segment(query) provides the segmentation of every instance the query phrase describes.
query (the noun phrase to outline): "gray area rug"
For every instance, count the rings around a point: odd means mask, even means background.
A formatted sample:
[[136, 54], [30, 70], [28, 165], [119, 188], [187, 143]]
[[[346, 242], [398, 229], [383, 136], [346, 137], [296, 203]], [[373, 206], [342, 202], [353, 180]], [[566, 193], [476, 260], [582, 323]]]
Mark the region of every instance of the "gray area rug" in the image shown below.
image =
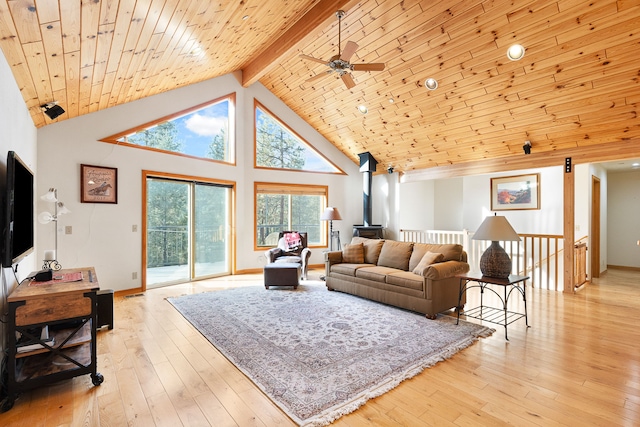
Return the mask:
[[423, 315], [395, 308], [343, 293], [328, 291], [322, 282], [305, 282], [295, 290], [281, 288], [247, 287], [182, 296], [168, 299], [208, 340], [259, 387], [297, 424], [303, 426], [323, 426], [356, 409], [368, 400], [389, 391], [400, 383], [475, 342], [477, 338], [489, 336], [495, 330], [461, 320], [459, 326], [449, 316], [439, 316], [437, 320], [428, 320]]

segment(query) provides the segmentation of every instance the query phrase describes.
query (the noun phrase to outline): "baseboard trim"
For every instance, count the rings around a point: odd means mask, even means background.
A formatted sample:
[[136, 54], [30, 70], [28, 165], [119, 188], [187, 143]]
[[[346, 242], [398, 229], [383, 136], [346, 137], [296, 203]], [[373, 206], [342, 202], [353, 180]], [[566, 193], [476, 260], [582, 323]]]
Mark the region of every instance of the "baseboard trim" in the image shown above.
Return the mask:
[[640, 267], [625, 266], [611, 265], [607, 265], [607, 268], [612, 269], [624, 270], [631, 271], [636, 271], [640, 272]]

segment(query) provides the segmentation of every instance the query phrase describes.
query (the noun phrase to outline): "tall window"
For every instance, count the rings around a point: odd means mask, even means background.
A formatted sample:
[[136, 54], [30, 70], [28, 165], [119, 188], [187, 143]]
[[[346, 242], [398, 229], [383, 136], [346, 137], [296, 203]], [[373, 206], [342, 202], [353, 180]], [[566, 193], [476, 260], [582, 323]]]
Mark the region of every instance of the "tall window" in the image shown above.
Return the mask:
[[266, 183], [255, 183], [256, 227], [256, 248], [277, 246], [277, 239], [279, 231], [288, 230], [308, 232], [308, 246], [317, 246], [326, 245], [326, 223], [320, 221], [320, 216], [327, 203], [328, 188], [324, 186]]
[[194, 107], [103, 139], [102, 141], [135, 147], [149, 149], [228, 163], [235, 163], [235, 139], [234, 135], [235, 121], [235, 93]]
[[340, 174], [344, 173], [310, 145], [255, 99], [255, 123], [256, 167], [265, 168], [287, 169]]

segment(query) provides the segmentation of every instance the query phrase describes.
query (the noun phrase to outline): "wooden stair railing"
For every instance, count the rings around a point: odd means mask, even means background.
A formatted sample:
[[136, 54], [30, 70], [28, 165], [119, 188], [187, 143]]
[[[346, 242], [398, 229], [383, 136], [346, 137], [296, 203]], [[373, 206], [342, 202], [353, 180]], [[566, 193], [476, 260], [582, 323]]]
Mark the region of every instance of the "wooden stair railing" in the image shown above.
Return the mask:
[[[563, 282], [563, 235], [533, 234], [518, 234], [522, 238], [522, 242], [500, 242], [512, 259], [514, 274], [526, 275], [530, 276], [530, 284], [534, 287], [551, 290], [562, 291], [564, 287]], [[480, 256], [492, 242], [472, 240], [473, 233], [467, 230], [459, 231], [433, 230], [408, 230], [400, 229], [401, 241], [421, 243], [433, 243], [438, 244], [457, 243], [462, 245], [468, 256], [468, 261], [472, 270], [478, 270]]]

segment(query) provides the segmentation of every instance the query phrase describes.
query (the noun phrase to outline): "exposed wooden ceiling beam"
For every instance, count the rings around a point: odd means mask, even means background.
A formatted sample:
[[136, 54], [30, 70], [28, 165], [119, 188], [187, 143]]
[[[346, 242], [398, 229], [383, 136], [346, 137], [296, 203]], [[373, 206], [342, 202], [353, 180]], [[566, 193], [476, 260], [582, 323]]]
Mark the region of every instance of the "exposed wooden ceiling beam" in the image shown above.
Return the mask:
[[402, 175], [401, 182], [410, 182], [435, 179], [445, 179], [466, 176], [478, 175], [519, 170], [525, 169], [556, 166], [564, 166], [566, 157], [570, 157], [572, 165], [612, 161], [640, 157], [640, 139], [632, 140], [559, 150], [549, 152], [533, 153], [529, 155], [522, 154], [465, 163], [460, 163], [447, 166], [436, 167], [407, 172]]
[[337, 19], [335, 15], [336, 11], [341, 10], [347, 10], [356, 5], [359, 1], [349, 0], [321, 0], [311, 10], [300, 19], [287, 31], [280, 36], [259, 55], [242, 69], [242, 74], [243, 78], [242, 83], [243, 87], [247, 87], [259, 80], [265, 74], [278, 64], [280, 59], [293, 49], [306, 38], [313, 35], [319, 27], [326, 26], [328, 19]]

